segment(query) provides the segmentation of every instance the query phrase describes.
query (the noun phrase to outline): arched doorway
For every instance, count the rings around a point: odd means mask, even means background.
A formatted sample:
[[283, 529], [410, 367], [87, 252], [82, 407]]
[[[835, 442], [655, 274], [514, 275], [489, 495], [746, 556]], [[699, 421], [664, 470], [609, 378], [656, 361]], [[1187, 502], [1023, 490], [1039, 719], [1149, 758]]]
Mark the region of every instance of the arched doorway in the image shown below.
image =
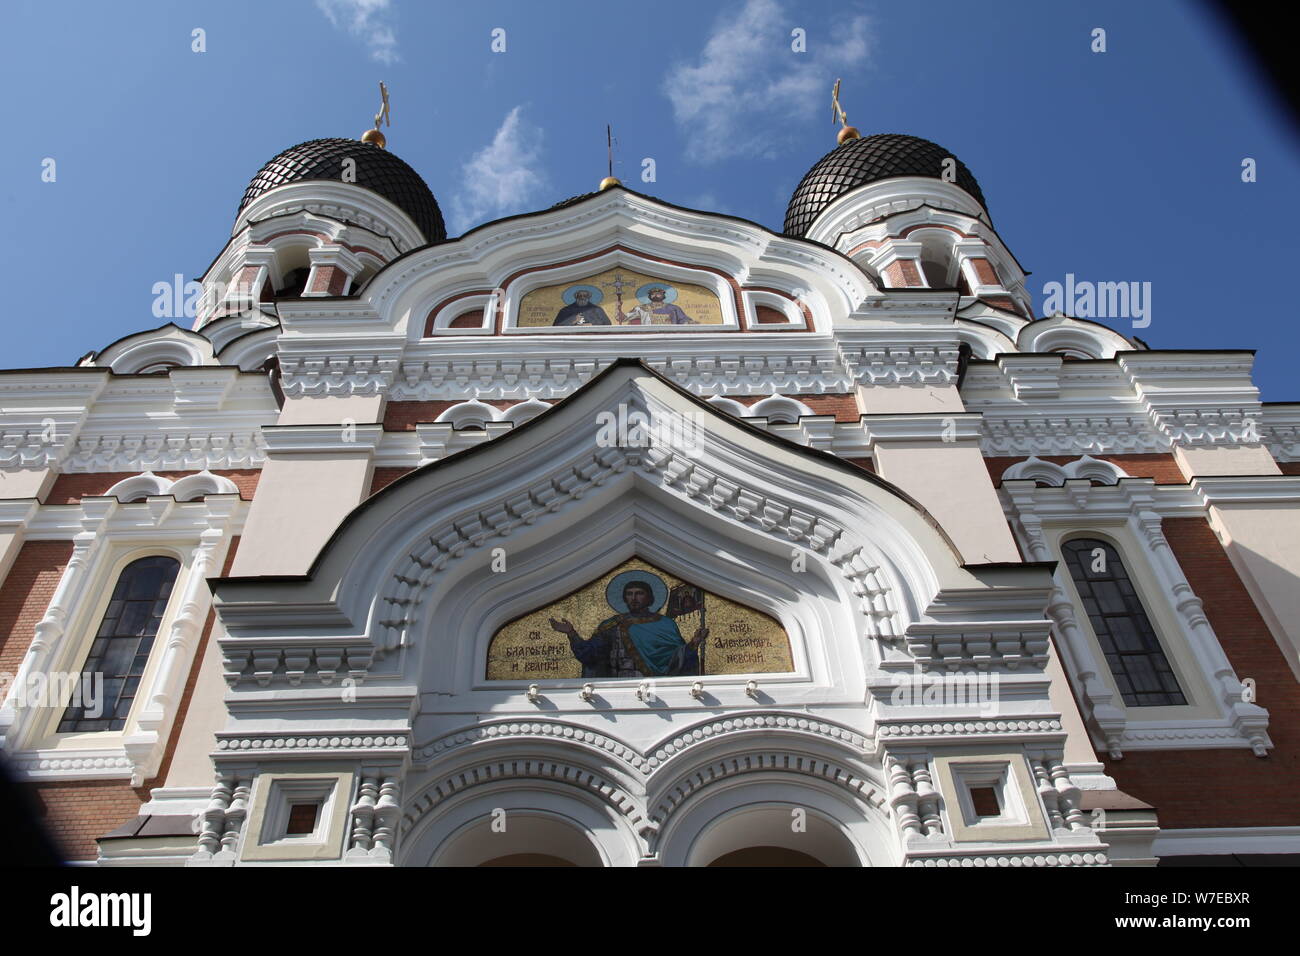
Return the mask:
[[480, 867], [572, 867], [577, 865], [569, 860], [558, 856], [536, 853], [520, 853], [491, 859], [479, 864]]
[[857, 848], [838, 822], [816, 810], [796, 803], [768, 803], [737, 808], [714, 820], [702, 830], [691, 846], [687, 861], [689, 866], [748, 867], [807, 867], [811, 866], [852, 867], [862, 866], [862, 858]]
[[771, 846], [755, 846], [729, 852], [707, 864], [708, 867], [723, 868], [731, 867], [742, 868], [780, 867], [791, 868], [808, 868], [823, 867], [827, 865], [812, 855], [783, 847]]
[[599, 850], [586, 830], [572, 820], [538, 811], [513, 810], [496, 814], [489, 813], [463, 827], [450, 837], [436, 855], [433, 864], [439, 866], [487, 867], [600, 867], [606, 865]]

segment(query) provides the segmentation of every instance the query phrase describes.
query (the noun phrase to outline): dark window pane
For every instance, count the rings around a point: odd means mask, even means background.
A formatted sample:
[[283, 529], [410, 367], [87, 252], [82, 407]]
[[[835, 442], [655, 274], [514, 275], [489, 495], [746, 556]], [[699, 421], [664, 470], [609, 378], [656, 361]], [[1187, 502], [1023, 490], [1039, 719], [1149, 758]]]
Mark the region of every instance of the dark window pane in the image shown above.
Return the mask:
[[295, 804], [291, 806], [286, 831], [287, 836], [311, 834], [315, 830], [319, 809], [319, 804]]
[[59, 724], [58, 732], [87, 732], [123, 729], [179, 568], [179, 563], [170, 557], [156, 556], [136, 560], [124, 569], [115, 586], [110, 602], [84, 665], [83, 678], [102, 681], [94, 689], [99, 692], [100, 718], [85, 717], [86, 708], [91, 702], [88, 697], [67, 708]]
[[1001, 814], [1000, 802], [996, 790], [992, 787], [978, 787], [970, 789], [970, 793], [973, 807], [977, 816], [982, 817], [995, 817]]
[[[1094, 539], [1073, 539], [1061, 545], [1065, 562], [1122, 697], [1128, 706], [1157, 706], [1182, 705], [1187, 702], [1117, 550], [1106, 542]], [[1093, 555], [1099, 548], [1104, 558], [1099, 571]]]

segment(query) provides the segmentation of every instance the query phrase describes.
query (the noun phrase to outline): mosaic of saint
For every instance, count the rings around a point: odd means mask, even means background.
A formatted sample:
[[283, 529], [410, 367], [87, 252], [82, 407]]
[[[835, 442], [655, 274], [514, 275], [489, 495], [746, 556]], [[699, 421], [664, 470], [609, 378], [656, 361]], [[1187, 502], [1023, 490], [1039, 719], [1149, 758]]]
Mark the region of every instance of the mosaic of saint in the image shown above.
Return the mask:
[[494, 635], [487, 654], [488, 680], [520, 680], [594, 678], [636, 678], [789, 672], [794, 669], [788, 635], [774, 618], [711, 593], [635, 558], [566, 597], [507, 624]]
[[577, 327], [587, 329], [622, 327], [682, 327], [723, 324], [722, 310], [716, 294], [703, 286], [663, 281], [628, 269], [614, 268], [577, 282], [539, 288], [525, 294], [520, 304], [518, 327]]

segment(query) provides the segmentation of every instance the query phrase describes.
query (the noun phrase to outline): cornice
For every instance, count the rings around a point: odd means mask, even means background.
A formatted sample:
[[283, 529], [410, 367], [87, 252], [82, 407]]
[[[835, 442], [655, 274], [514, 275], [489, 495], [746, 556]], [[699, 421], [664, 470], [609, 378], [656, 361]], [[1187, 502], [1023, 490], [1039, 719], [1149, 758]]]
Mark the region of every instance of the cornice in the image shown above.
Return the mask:
[[274, 457], [288, 455], [352, 453], [374, 454], [383, 436], [383, 425], [378, 423], [341, 423], [337, 424], [302, 425], [263, 425], [262, 434], [267, 454]]
[[1192, 478], [1189, 483], [1192, 490], [1207, 505], [1236, 505], [1247, 504], [1276, 505], [1300, 502], [1300, 476], [1278, 475], [1251, 475], [1247, 476], [1200, 476]]
[[866, 432], [868, 446], [873, 450], [878, 442], [894, 443], [913, 442], [958, 442], [979, 440], [982, 436], [982, 416], [977, 413], [959, 413], [937, 412], [920, 414], [864, 415], [859, 419]]
[[70, 473], [152, 471], [190, 471], [259, 468], [265, 460], [265, 450], [258, 424], [251, 424], [237, 429], [226, 428], [215, 430], [175, 426], [149, 434], [100, 434], [77, 439], [74, 448], [60, 465], [62, 471]]

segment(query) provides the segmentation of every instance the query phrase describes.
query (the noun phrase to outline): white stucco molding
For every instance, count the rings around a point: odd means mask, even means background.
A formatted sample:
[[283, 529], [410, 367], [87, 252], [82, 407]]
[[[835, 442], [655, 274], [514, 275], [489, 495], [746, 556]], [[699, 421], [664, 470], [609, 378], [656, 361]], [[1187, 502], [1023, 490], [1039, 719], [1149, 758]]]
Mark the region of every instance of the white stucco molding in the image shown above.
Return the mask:
[[[899, 637], [907, 622], [918, 620], [944, 585], [976, 593], [989, 586], [958, 566], [955, 551], [914, 505], [870, 476], [850, 468], [781, 451], [776, 457], [760, 452], [762, 440], [711, 410], [703, 415], [700, 437], [704, 447], [684, 456], [669, 442], [645, 448], [600, 447], [593, 424], [599, 411], [624, 406], [644, 408], [656, 422], [700, 414], [700, 406], [638, 366], [622, 365], [566, 404], [568, 415], [545, 414], [502, 441], [444, 460], [424, 482], [408, 479], [356, 510], [318, 558], [308, 578], [277, 599], [323, 622], [349, 620], [354, 636], [337, 638], [357, 646], [356, 629], [379, 657], [410, 644], [427, 621], [422, 612], [463, 573], [456, 562], [486, 545], [509, 536], [512, 555], [521, 553], [530, 534], [541, 535], [551, 516], [591, 498], [598, 505], [603, 488], [639, 488], [705, 508], [712, 519], [734, 524], [771, 539], [770, 548], [806, 548], [852, 588], [863, 634]], [[264, 586], [235, 579], [218, 585], [229, 653], [249, 658], [252, 635], [265, 627], [266, 602], [251, 599]], [[494, 476], [490, 489], [475, 486], [484, 467]], [[269, 654], [268, 632], [255, 643]], [[354, 534], [361, 535], [355, 547], [342, 543]], [[431, 493], [424, 486], [463, 490]], [[857, 529], [872, 527], [870, 540]]]
[[808, 240], [849, 248], [873, 236], [868, 230], [888, 218], [895, 234], [909, 225], [928, 223], [950, 225], [964, 232], [979, 231], [985, 238], [996, 240], [986, 213], [977, 201], [961, 187], [932, 177], [905, 176], [886, 179], [860, 186], [839, 197], [821, 212], [805, 234]]
[[999, 355], [996, 359], [998, 366], [1007, 378], [1017, 399], [1028, 401], [1057, 398], [1060, 394], [1060, 371], [1063, 364], [1063, 357], [1054, 355], [1017, 354], [1013, 355]]
[[184, 367], [202, 367], [216, 365], [212, 344], [206, 337], [170, 322], [158, 328], [129, 335], [109, 345], [85, 362], [86, 366], [110, 368], [119, 375], [136, 374], [164, 362]]
[[1079, 352], [1092, 359], [1111, 359], [1122, 353], [1131, 353], [1135, 346], [1125, 336], [1100, 323], [1059, 314], [1054, 316], [1035, 320], [1024, 325], [1017, 336], [1017, 348], [1024, 353], [1049, 353], [1063, 349]]
[[874, 451], [877, 443], [926, 443], [939, 442], [950, 443], [978, 441], [982, 434], [982, 417], [977, 413], [938, 413], [862, 415], [860, 421], [866, 433], [866, 439], [869, 450]]
[[955, 385], [957, 380], [959, 352], [956, 332], [939, 332], [933, 344], [903, 344], [896, 332], [883, 333], [863, 331], [838, 332], [836, 338], [840, 360], [854, 384], [870, 386], [907, 385]]
[[1151, 421], [1172, 443], [1187, 447], [1260, 445], [1264, 417], [1258, 391], [1252, 380], [1253, 354], [1246, 352], [1154, 352], [1123, 352], [1116, 356], [1117, 363], [1129, 378], [1136, 393], [1146, 404]]
[[1300, 854], [1300, 827], [1290, 826], [1218, 828], [1161, 829], [1155, 841], [1154, 854], [1159, 857], [1242, 854]]
[[408, 215], [394, 204], [372, 190], [340, 181], [311, 180], [281, 185], [262, 194], [240, 212], [232, 228], [232, 237], [251, 225], [263, 236], [282, 231], [295, 216], [305, 213], [356, 224], [380, 236], [390, 238], [401, 253], [428, 242]]
[[259, 468], [265, 459], [265, 450], [258, 425], [251, 424], [247, 427], [227, 430], [181, 429], [121, 435], [100, 434], [79, 439], [74, 452], [64, 460], [61, 470], [70, 473], [215, 470]]
[[1261, 438], [1275, 459], [1281, 462], [1292, 462], [1300, 459], [1300, 404], [1288, 403], [1264, 403], [1261, 408], [1263, 418], [1260, 428]]
[[641, 841], [643, 854], [657, 853], [658, 836], [681, 807], [706, 790], [726, 790], [746, 775], [807, 781], [812, 787], [833, 786], [879, 810], [885, 802], [885, 783], [878, 770], [864, 763], [866, 738], [846, 726], [805, 714], [781, 712], [750, 712], [693, 723], [675, 729], [642, 750], [613, 735], [580, 724], [553, 720], [493, 721], [452, 731], [415, 749], [412, 794], [403, 822], [404, 833], [419, 832], [424, 819], [444, 802], [475, 787], [499, 785], [504, 779], [519, 784], [562, 786], [588, 792], [626, 819]]
[[402, 357], [403, 344], [386, 335], [371, 336], [355, 334], [342, 341], [330, 336], [317, 338], [297, 333], [278, 337], [278, 352], [281, 386], [287, 396], [336, 396], [371, 395], [387, 391], [393, 382]]
[[71, 452], [93, 406], [109, 384], [110, 374], [106, 369], [78, 370], [0, 371], [0, 470], [10, 471], [58, 467]]
[[846, 392], [854, 385], [839, 360], [828, 335], [795, 343], [789, 335], [780, 340], [738, 337], [722, 345], [716, 336], [669, 343], [660, 335], [622, 336], [616, 341], [588, 337], [578, 358], [572, 345], [546, 339], [529, 339], [526, 351], [521, 352], [518, 338], [482, 337], [469, 348], [458, 338], [454, 347], [443, 341], [435, 351], [425, 342], [408, 347], [389, 393], [390, 401], [419, 400], [563, 398], [621, 357], [632, 354], [683, 388], [696, 394], [751, 395]]
[[711, 741], [724, 739], [736, 741], [748, 736], [778, 734], [792, 738], [827, 739], [861, 757], [868, 751], [869, 738], [847, 726], [803, 714], [777, 711], [752, 713], [704, 720], [673, 731], [643, 751], [626, 745], [619, 738], [579, 724], [548, 719], [491, 721], [449, 732], [414, 749], [412, 757], [416, 764], [430, 766], [457, 751], [481, 741], [498, 740], [556, 740], [595, 754], [601, 753], [626, 765], [627, 771], [647, 779], [677, 756]]
[[[800, 298], [812, 311], [816, 327], [826, 327], [831, 316], [851, 311], [865, 298], [878, 293], [866, 275], [847, 258], [823, 246], [788, 238], [740, 220], [677, 208], [615, 187], [571, 205], [531, 215], [486, 224], [455, 240], [416, 250], [383, 267], [359, 296], [392, 330], [403, 332], [412, 343], [422, 338], [425, 318], [434, 306], [452, 296], [507, 287], [510, 276], [563, 262], [606, 254], [616, 246], [628, 250], [620, 255], [645, 257], [718, 272], [745, 287], [773, 288]], [[671, 335], [675, 341], [695, 335]], [[539, 336], [567, 340], [567, 336]], [[597, 337], [583, 336], [584, 344]]]
[[1300, 502], [1300, 476], [1280, 475], [1252, 475], [1248, 476], [1199, 476], [1191, 479], [1190, 486], [1206, 505], [1280, 505]]
[[1169, 440], [1152, 426], [1145, 413], [1119, 414], [1113, 412], [1064, 409], [1060, 411], [1051, 408], [1032, 411], [989, 408], [983, 405], [967, 405], [980, 411], [983, 416], [982, 450], [986, 456], [1031, 456], [1166, 453], [1170, 450]]
[[999, 480], [1004, 481], [1030, 480], [1060, 487], [1068, 481], [1080, 479], [1101, 482], [1105, 484], [1115, 484], [1122, 478], [1130, 477], [1123, 469], [1110, 462], [1085, 455], [1062, 466], [1032, 456], [1005, 469]]
[[274, 456], [349, 453], [374, 453], [383, 435], [383, 425], [376, 423], [345, 422], [335, 424], [305, 425], [266, 425], [261, 429], [267, 455]]

